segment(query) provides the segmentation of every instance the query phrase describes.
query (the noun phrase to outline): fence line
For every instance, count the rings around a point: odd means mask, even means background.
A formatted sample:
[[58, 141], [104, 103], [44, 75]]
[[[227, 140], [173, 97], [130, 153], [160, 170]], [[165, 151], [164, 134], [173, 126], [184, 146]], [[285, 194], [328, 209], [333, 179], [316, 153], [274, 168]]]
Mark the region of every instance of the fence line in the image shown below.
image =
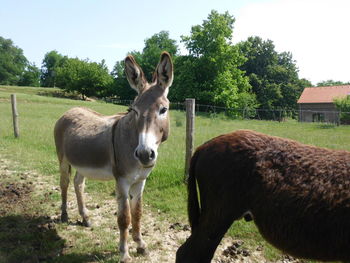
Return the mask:
[[186, 145], [185, 166], [185, 174], [184, 181], [187, 182], [188, 177], [189, 173], [190, 161], [192, 156], [194, 145], [194, 132], [195, 112], [195, 99], [186, 99], [186, 103], [185, 101], [186, 107]]
[[[326, 122], [340, 124], [350, 124], [350, 112], [333, 111], [325, 110], [305, 110], [293, 109], [295, 110], [287, 109], [248, 109], [250, 108], [242, 109], [238, 109], [228, 108], [220, 106], [201, 104], [195, 103], [195, 112], [199, 114], [202, 113], [208, 113], [214, 116], [221, 114], [227, 116], [231, 118], [246, 119], [269, 120], [279, 121], [283, 121], [289, 118], [294, 119], [298, 119], [299, 121], [303, 121]], [[122, 100], [115, 98], [105, 98], [104, 101], [111, 103], [122, 105], [129, 106], [133, 103], [133, 100]], [[170, 108], [174, 110], [186, 111], [186, 107], [185, 102], [170, 102]], [[323, 116], [332, 116], [332, 121], [325, 120]], [[305, 115], [307, 117], [305, 120]]]

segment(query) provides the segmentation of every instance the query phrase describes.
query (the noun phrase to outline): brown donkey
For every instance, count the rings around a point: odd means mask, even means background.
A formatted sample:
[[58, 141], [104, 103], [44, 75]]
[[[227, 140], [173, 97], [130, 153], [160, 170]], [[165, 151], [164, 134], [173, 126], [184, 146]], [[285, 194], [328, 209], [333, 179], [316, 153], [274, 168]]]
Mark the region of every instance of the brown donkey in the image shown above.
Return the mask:
[[126, 262], [130, 261], [127, 242], [129, 224], [132, 223], [132, 236], [137, 245], [138, 253], [146, 253], [146, 245], [142, 238], [140, 228], [140, 221], [142, 210], [142, 195], [146, 179], [156, 162], [158, 145], [167, 139], [169, 131], [169, 119], [168, 114], [169, 102], [167, 98], [168, 90], [173, 80], [173, 67], [170, 55], [164, 51], [161, 56], [160, 61], [155, 71], [152, 84], [146, 81], [143, 71], [137, 64], [132, 56], [125, 57], [125, 72], [130, 85], [138, 94], [128, 113], [119, 114], [111, 116], [105, 116], [85, 108], [76, 107], [66, 112], [56, 123], [54, 133], [61, 177], [60, 181], [62, 201], [62, 211], [61, 218], [63, 222], [68, 222], [67, 205], [67, 190], [72, 166], [77, 171], [74, 180], [74, 185], [80, 214], [85, 226], [91, 226], [84, 200], [84, 193], [85, 178], [101, 180], [116, 180], [116, 191], [118, 206], [118, 224], [120, 232], [120, 242], [119, 247], [121, 262]]
[[[176, 263], [201, 263], [210, 262], [217, 247], [225, 233], [233, 222], [243, 217], [247, 220], [253, 220], [264, 238], [276, 247], [285, 252], [296, 257], [326, 261], [350, 261], [350, 153], [345, 151], [332, 150], [305, 145], [291, 140], [274, 137], [251, 131], [242, 130], [214, 138], [197, 149], [191, 161], [188, 185], [189, 194], [188, 203], [189, 218], [192, 229], [192, 234], [177, 252]], [[198, 200], [196, 183], [198, 185], [200, 200]]]

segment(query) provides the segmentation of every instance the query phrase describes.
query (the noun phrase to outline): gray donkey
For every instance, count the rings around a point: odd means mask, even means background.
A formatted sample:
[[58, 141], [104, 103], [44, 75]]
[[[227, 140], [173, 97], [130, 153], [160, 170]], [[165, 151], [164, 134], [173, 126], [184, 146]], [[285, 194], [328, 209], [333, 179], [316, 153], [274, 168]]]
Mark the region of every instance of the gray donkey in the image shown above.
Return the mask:
[[61, 194], [62, 198], [62, 208], [61, 221], [68, 222], [67, 205], [67, 190], [72, 166], [77, 171], [74, 180], [74, 185], [78, 203], [79, 211], [85, 226], [91, 226], [84, 200], [84, 192], [85, 178], [101, 180], [116, 180], [116, 191], [118, 206], [118, 224], [120, 232], [120, 241], [119, 248], [121, 262], [129, 262], [130, 258], [127, 245], [128, 229], [131, 221], [133, 239], [137, 244], [137, 251], [142, 254], [146, 253], [146, 245], [142, 238], [140, 228], [140, 222], [142, 211], [142, 195], [146, 180], [156, 162], [158, 145], [167, 139], [169, 132], [169, 118], [168, 114], [169, 102], [167, 98], [168, 91], [173, 81], [173, 65], [169, 53], [163, 52], [158, 65], [155, 71], [152, 83], [148, 83], [142, 70], [137, 64], [132, 56], [127, 56], [125, 60], [125, 72], [130, 86], [138, 92], [138, 94], [128, 112], [109, 116], [105, 116], [91, 110], [79, 107], [67, 111], [56, 123], [54, 133], [56, 148], [59, 161]]

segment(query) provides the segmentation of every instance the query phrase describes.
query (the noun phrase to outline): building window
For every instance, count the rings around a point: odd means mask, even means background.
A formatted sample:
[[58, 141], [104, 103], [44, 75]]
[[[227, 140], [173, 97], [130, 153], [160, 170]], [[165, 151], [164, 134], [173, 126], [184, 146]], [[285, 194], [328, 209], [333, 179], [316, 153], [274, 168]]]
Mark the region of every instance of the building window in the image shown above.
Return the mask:
[[314, 113], [312, 116], [312, 121], [315, 122], [323, 122], [325, 121], [325, 117], [324, 113]]

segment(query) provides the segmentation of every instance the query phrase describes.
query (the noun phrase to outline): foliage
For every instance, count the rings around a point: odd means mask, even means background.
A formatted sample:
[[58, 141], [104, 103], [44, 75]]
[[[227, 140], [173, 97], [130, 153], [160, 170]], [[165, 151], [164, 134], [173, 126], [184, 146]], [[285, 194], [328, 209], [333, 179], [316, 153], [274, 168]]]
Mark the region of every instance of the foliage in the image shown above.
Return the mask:
[[324, 81], [317, 83], [317, 87], [335, 86], [342, 85], [350, 85], [350, 82], [335, 81], [333, 80], [328, 80]]
[[6, 39], [0, 36], [0, 85], [19, 85], [19, 83], [23, 73], [28, 65], [28, 62], [26, 58], [23, 53], [23, 50], [14, 45], [13, 41], [10, 39]]
[[150, 81], [152, 80], [154, 70], [159, 61], [160, 56], [163, 51], [166, 51], [173, 57], [177, 56], [178, 48], [175, 40], [169, 38], [169, 32], [165, 31], [162, 31], [158, 33], [145, 40], [145, 46], [142, 53], [142, 61], [141, 59], [140, 64], [145, 74], [146, 78]]
[[336, 98], [334, 101], [336, 107], [340, 112], [340, 119], [341, 123], [346, 124], [350, 124], [350, 96], [346, 96], [345, 98]]
[[111, 73], [114, 79], [110, 89], [108, 93], [105, 95], [110, 96], [116, 96], [122, 99], [129, 100], [133, 100], [136, 95], [136, 91], [132, 89], [128, 83], [126, 76], [124, 73], [124, 68], [125, 64], [124, 61], [117, 61]]
[[83, 100], [87, 96], [97, 96], [99, 97], [104, 96], [106, 90], [108, 90], [112, 84], [112, 77], [108, 74], [108, 69], [105, 65], [104, 60], [99, 64], [95, 62], [90, 62], [87, 60], [80, 60], [77, 58], [67, 58], [62, 66], [56, 68], [56, 79], [57, 85], [67, 91], [74, 91], [82, 94]]
[[[275, 50], [275, 46], [271, 40], [264, 41], [259, 37], [250, 37], [245, 41], [239, 43], [240, 50], [247, 59], [240, 68], [244, 70], [249, 79], [253, 91], [256, 95], [260, 108], [265, 109], [274, 109], [278, 108], [291, 109], [296, 109], [296, 102], [305, 86], [312, 86], [310, 82], [304, 79], [298, 79], [298, 70], [290, 52], [285, 52], [279, 53]], [[270, 116], [264, 116], [268, 118]]]
[[[174, 60], [178, 52], [178, 48], [176, 44], [176, 41], [169, 38], [169, 32], [165, 31], [162, 31], [145, 40], [145, 46], [142, 52], [135, 51], [129, 52], [133, 56], [142, 69], [148, 81], [152, 81], [154, 70], [157, 65], [159, 61], [160, 56], [163, 51], [168, 51]], [[115, 95], [123, 99], [133, 99], [136, 95], [135, 91], [131, 89], [127, 81], [126, 77], [124, 73], [124, 61], [117, 61], [111, 73], [114, 78], [114, 84], [112, 89], [108, 92], [109, 96]]]
[[56, 79], [57, 71], [58, 67], [62, 66], [68, 58], [67, 57], [60, 54], [55, 50], [54, 50], [45, 54], [45, 56], [42, 63], [41, 74], [41, 86], [48, 87], [55, 87], [56, 83]]
[[[240, 53], [238, 48], [232, 44], [233, 25], [235, 20], [228, 12], [221, 14], [213, 10], [209, 15], [207, 20], [203, 21], [202, 25], [197, 25], [192, 27], [190, 36], [182, 36], [182, 41], [190, 54], [177, 59], [175, 65], [177, 72], [174, 83], [172, 94], [169, 99], [174, 98], [179, 101], [183, 100], [187, 97], [191, 97], [196, 98], [199, 103], [206, 104], [213, 104], [230, 108], [235, 109], [244, 106], [254, 108], [257, 106], [255, 96], [250, 93], [250, 86], [248, 80], [244, 75], [244, 72], [237, 67], [244, 63], [245, 59]], [[239, 95], [244, 93], [244, 96]]]
[[28, 64], [25, 69], [25, 70], [22, 74], [18, 83], [18, 85], [22, 86], [26, 86], [39, 87], [40, 85], [40, 70], [39, 68], [35, 66], [35, 64], [28, 63]]

